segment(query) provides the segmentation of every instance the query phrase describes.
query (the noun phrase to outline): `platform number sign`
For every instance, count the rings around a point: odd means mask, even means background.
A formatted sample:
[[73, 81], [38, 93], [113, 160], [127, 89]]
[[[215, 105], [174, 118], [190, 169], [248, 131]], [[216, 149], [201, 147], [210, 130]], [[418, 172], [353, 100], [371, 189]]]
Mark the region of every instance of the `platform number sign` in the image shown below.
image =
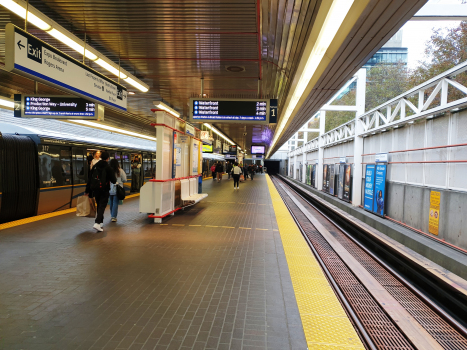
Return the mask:
[[276, 99], [271, 99], [270, 102], [270, 106], [269, 123], [277, 123], [278, 109], [278, 100]]

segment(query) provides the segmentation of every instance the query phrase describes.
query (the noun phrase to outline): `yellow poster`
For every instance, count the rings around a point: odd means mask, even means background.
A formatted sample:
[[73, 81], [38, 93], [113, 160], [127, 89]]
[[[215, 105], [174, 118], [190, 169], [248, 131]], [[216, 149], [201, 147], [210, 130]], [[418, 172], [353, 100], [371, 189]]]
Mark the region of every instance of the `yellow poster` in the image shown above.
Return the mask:
[[431, 190], [430, 197], [430, 202], [429, 223], [429, 232], [435, 235], [438, 235], [439, 231], [439, 224], [440, 202], [440, 192], [432, 191]]

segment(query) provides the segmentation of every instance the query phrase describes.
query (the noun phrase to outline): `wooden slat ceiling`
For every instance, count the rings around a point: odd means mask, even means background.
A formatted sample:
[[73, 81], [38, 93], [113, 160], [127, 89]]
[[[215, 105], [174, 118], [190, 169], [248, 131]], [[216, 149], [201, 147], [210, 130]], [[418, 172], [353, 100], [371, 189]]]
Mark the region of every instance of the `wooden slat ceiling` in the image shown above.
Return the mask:
[[[188, 111], [188, 99], [200, 93], [201, 78], [204, 78], [204, 91], [208, 96], [258, 98], [258, 80], [262, 98], [279, 98], [279, 109], [284, 103], [322, 0], [257, 0], [235, 0], [131, 0], [30, 0], [30, 4], [79, 37], [117, 63], [149, 85], [151, 90], [144, 95], [127, 86], [137, 94], [129, 97], [128, 113], [122, 113], [106, 108], [106, 122], [151, 134], [149, 124], [153, 99], [162, 98], [187, 117]], [[426, 0], [370, 1], [366, 17], [362, 17], [354, 31], [356, 35], [348, 40], [321, 81], [277, 145], [287, 140], [332, 93], [341, 86], [368, 57], [423, 4]], [[221, 124], [216, 125], [243, 148], [250, 148], [254, 134], [267, 144], [271, 141], [274, 127], [248, 126], [248, 137], [243, 136], [244, 126]], [[0, 70], [0, 93], [5, 96], [20, 92], [31, 92], [33, 85], [23, 78]], [[24, 21], [0, 6], [0, 69], [4, 60], [4, 27], [9, 21], [23, 28]], [[45, 33], [30, 26], [30, 32], [74, 57], [80, 59], [77, 54]], [[234, 73], [226, 70], [230, 66], [244, 67], [244, 72]], [[93, 68], [102, 72], [99, 66], [90, 61], [85, 61]]]

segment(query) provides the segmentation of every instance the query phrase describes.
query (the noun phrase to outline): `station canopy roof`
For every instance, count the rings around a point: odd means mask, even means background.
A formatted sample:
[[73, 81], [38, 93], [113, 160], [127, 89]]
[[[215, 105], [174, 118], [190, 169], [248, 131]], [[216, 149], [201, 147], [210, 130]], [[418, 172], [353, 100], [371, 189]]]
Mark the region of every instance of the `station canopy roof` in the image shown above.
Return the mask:
[[[426, 0], [303, 0], [297, 1], [275, 0], [131, 0], [30, 0], [29, 4], [99, 51], [150, 86], [148, 93], [143, 93], [127, 85], [129, 91], [136, 92], [128, 99], [128, 113], [106, 108], [105, 124], [147, 134], [154, 133], [150, 126], [153, 101], [162, 99], [187, 118], [189, 111], [189, 97], [200, 97], [202, 77], [204, 79], [204, 93], [211, 98], [278, 98], [279, 124], [261, 125], [213, 124], [242, 148], [248, 150], [252, 143], [260, 143], [270, 147], [270, 155], [285, 142], [409, 19], [425, 4]], [[0, 5], [0, 96], [9, 97], [16, 93], [33, 93], [34, 81], [5, 71], [5, 24], [12, 23], [23, 29], [25, 20]], [[29, 24], [29, 32], [73, 57], [82, 60], [79, 54], [41, 30]], [[42, 94], [59, 94], [56, 89], [40, 84], [39, 89]], [[93, 61], [85, 60], [91, 67], [116, 80]]]

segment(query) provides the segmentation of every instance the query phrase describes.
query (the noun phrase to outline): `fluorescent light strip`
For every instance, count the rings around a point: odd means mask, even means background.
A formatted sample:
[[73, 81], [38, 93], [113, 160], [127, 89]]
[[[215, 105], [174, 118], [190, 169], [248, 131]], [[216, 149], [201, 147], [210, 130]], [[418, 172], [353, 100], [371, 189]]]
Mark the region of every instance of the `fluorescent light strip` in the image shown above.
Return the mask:
[[[79, 53], [89, 59], [96, 62], [99, 65], [114, 75], [123, 79], [129, 84], [143, 92], [147, 92], [150, 88], [141, 81], [133, 77], [123, 70], [118, 68], [113, 62], [107, 60], [105, 56], [100, 57], [96, 54], [89, 50], [84, 48], [84, 43], [76, 37], [77, 40], [71, 38], [73, 36], [49, 18], [35, 9], [35, 8], [30, 5], [28, 6], [46, 20], [44, 20], [29, 11], [27, 18], [30, 23], [43, 30], [61, 42]], [[16, 0], [23, 3], [23, 6], [12, 0], [0, 0], [0, 5], [2, 5], [22, 18], [26, 17], [25, 1], [20, 0]], [[48, 23], [53, 23], [53, 26]]]
[[156, 107], [165, 111], [173, 115], [178, 118], [180, 117], [180, 113], [179, 113], [162, 102], [155, 102], [158, 104], [155, 104]]
[[278, 139], [304, 92], [331, 43], [343, 22], [352, 5], [355, 0], [334, 0], [322, 26], [316, 42], [308, 59], [305, 65], [305, 67], [296, 86], [283, 116], [275, 134], [274, 140], [268, 153], [268, 157]]
[[13, 101], [8, 99], [0, 98], [0, 105], [1, 107], [5, 107], [10, 109], [14, 109], [14, 103]]
[[103, 124], [95, 122], [84, 120], [68, 120], [69, 122], [81, 124], [88, 126], [94, 127], [108, 131], [111, 131], [137, 137], [154, 141], [158, 140], [154, 137], [148, 136], [146, 135], [133, 132], [122, 129], [117, 128]]
[[235, 145], [235, 143], [228, 138], [219, 131], [209, 124], [205, 123], [204, 124], [204, 125], [223, 138], [227, 141], [232, 145]]

